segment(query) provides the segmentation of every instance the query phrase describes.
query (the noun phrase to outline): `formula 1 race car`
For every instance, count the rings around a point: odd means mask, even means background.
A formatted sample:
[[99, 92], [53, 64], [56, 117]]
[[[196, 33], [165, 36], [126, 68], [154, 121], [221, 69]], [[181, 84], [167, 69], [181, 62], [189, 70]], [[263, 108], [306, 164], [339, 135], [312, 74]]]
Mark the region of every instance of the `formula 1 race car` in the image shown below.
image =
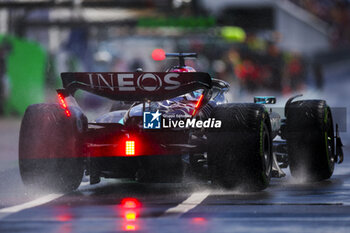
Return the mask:
[[[276, 97], [254, 97], [254, 103], [227, 103], [225, 94], [229, 89], [229, 84], [223, 81], [211, 78], [209, 74], [196, 71], [191, 67], [185, 65], [185, 58], [196, 57], [195, 53], [173, 53], [166, 56], [179, 59], [179, 65], [172, 67], [165, 72], [144, 72], [140, 68], [136, 72], [104, 73], [61, 73], [64, 89], [58, 89], [59, 104], [35, 104], [28, 107], [22, 121], [19, 144], [19, 164], [22, 179], [25, 185], [63, 192], [75, 190], [81, 182], [84, 174], [88, 176], [91, 184], [99, 183], [101, 178], [128, 178], [141, 182], [180, 182], [185, 175], [193, 175], [207, 180], [218, 186], [231, 189], [236, 188], [250, 191], [266, 189], [272, 177], [282, 177], [286, 175], [281, 169], [289, 166], [292, 176], [311, 182], [331, 178], [335, 163], [343, 161], [342, 145], [337, 126], [334, 131], [331, 109], [324, 100], [305, 100], [293, 101], [297, 96], [288, 100], [285, 106], [285, 119], [266, 105], [276, 103]], [[90, 123], [75, 100], [74, 94], [79, 89], [116, 101], [111, 110]]]

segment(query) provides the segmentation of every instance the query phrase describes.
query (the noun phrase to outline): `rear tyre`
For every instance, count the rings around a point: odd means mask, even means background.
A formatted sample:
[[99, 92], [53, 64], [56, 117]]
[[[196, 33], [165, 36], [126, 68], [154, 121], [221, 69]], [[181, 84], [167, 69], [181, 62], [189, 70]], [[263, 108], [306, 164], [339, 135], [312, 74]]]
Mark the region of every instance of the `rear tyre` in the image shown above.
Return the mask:
[[319, 181], [330, 178], [334, 170], [335, 153], [334, 132], [331, 110], [324, 100], [304, 100], [302, 101], [295, 101], [288, 105], [286, 114], [287, 116], [287, 145], [290, 164], [290, 170], [293, 177], [306, 181]]
[[76, 111], [71, 111], [71, 116], [67, 117], [64, 110], [58, 105], [54, 104], [36, 104], [28, 107], [23, 118], [20, 131], [19, 146], [19, 165], [21, 177], [24, 184], [32, 188], [37, 188], [48, 191], [61, 192], [66, 192], [75, 190], [81, 182], [83, 174], [84, 166], [79, 149], [79, 137], [84, 127], [84, 119]]
[[208, 163], [212, 182], [220, 186], [231, 189], [236, 188], [247, 191], [256, 191], [265, 189], [268, 185], [271, 177], [272, 165], [272, 143], [270, 122], [268, 114], [262, 105], [254, 104], [226, 104], [217, 106], [214, 110], [211, 117], [222, 121], [222, 125], [220, 129], [211, 130], [208, 134]]

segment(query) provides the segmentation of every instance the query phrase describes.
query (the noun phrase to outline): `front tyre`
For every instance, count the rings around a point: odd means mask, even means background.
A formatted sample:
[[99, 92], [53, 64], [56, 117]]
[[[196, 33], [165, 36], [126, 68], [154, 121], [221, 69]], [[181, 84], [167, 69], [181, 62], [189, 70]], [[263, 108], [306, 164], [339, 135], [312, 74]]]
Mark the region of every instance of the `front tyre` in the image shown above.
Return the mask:
[[67, 117], [63, 109], [58, 104], [36, 104], [28, 107], [23, 118], [20, 131], [19, 146], [19, 167], [23, 183], [27, 186], [44, 190], [58, 192], [67, 192], [75, 190], [80, 184], [82, 179], [84, 167], [79, 144], [80, 144], [79, 137], [84, 124], [82, 118], [77, 116], [76, 112], [73, 111], [71, 116]]
[[268, 185], [271, 177], [272, 165], [272, 142], [269, 116], [262, 105], [254, 104], [224, 104], [218, 106], [214, 109], [211, 117], [222, 121], [222, 125], [221, 129], [213, 129], [208, 134], [208, 163], [212, 182], [226, 188], [230, 189], [235, 188], [247, 191], [256, 191], [265, 189]]

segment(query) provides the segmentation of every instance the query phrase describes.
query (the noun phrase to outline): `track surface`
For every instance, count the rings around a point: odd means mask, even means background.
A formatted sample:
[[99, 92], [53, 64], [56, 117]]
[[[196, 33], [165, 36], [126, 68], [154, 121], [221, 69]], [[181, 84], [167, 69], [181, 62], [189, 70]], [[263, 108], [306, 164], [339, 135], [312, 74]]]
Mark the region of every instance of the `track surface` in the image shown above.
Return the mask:
[[[314, 184], [304, 184], [292, 179], [289, 175], [282, 179], [273, 179], [270, 187], [261, 192], [251, 194], [213, 189], [207, 184], [190, 181], [183, 184], [148, 184], [126, 183], [119, 180], [103, 180], [101, 184], [90, 186], [84, 183], [76, 192], [60, 195], [28, 192], [23, 186], [20, 179], [17, 162], [17, 149], [19, 126], [19, 120], [1, 119], [0, 127], [0, 232], [56, 232], [60, 233], [79, 232], [107, 232], [130, 231], [159, 232], [312, 232], [350, 232], [350, 169], [349, 148], [344, 148], [345, 160], [343, 164], [336, 167], [332, 179]], [[330, 104], [340, 107], [349, 107], [344, 104], [344, 95], [350, 97], [347, 93], [350, 82], [340, 78], [335, 84], [329, 83], [324, 93], [331, 93]], [[121, 204], [122, 200], [131, 197], [139, 200], [135, 208], [127, 208]], [[345, 144], [349, 145], [350, 139], [349, 135], [345, 131], [342, 135]]]

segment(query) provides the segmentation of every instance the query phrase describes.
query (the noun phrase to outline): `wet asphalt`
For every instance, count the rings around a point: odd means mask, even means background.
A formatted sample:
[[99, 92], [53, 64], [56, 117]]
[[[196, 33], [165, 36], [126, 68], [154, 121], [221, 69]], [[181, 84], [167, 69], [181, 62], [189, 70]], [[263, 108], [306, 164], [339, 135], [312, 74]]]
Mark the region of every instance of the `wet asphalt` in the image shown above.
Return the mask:
[[[10, 213], [2, 212], [5, 208], [16, 206], [47, 197], [47, 193], [28, 191], [22, 184], [19, 173], [17, 155], [18, 136], [20, 119], [0, 119], [0, 231], [0, 232], [47, 233], [52, 232], [59, 233], [82, 232], [122, 232], [126, 231], [143, 232], [259, 232], [350, 232], [350, 170], [349, 147], [344, 147], [345, 159], [343, 164], [335, 167], [335, 172], [331, 179], [316, 183], [302, 183], [292, 178], [287, 169], [287, 176], [281, 179], [272, 179], [270, 186], [264, 191], [253, 193], [245, 193], [216, 189], [204, 182], [188, 180], [181, 184], [139, 184], [134, 182], [119, 180], [104, 180], [99, 184], [91, 186], [86, 184], [87, 178], [77, 191], [59, 196], [43, 204], [20, 210], [12, 209]], [[349, 98], [348, 89], [350, 82], [347, 78], [349, 73], [340, 72], [338, 68], [334, 68], [331, 72], [333, 79], [328, 79], [327, 88], [320, 94], [328, 99], [332, 106], [345, 107], [349, 105], [345, 100]], [[350, 137], [347, 132], [342, 132], [344, 145], [349, 145]], [[316, 94], [309, 93], [309, 98]]]
[[[243, 193], [236, 191], [219, 190], [204, 182], [188, 180], [181, 184], [141, 184], [130, 181], [107, 179], [96, 185], [89, 186], [86, 180], [77, 191], [66, 194], [45, 204], [36, 206], [16, 212], [6, 213], [1, 213], [1, 209], [29, 202], [48, 195], [47, 193], [29, 191], [22, 185], [17, 164], [16, 148], [10, 146], [5, 150], [1, 150], [2, 160], [0, 175], [0, 232], [56, 232], [60, 233], [79, 232], [116, 232], [131, 231], [154, 232], [302, 232], [350, 232], [350, 160], [346, 159], [342, 165], [336, 166], [334, 174], [331, 179], [321, 182], [309, 184], [301, 183], [293, 179], [288, 173], [286, 178], [278, 179], [272, 179], [270, 186], [264, 191], [253, 193]], [[5, 124], [12, 124], [12, 129], [7, 130], [6, 135], [17, 134], [19, 121], [11, 121]], [[197, 195], [202, 193], [208, 193], [203, 199], [186, 202], [193, 194]], [[135, 206], [128, 207], [123, 204], [127, 200], [132, 200]], [[345, 147], [345, 155], [349, 154], [349, 149]], [[175, 207], [179, 207], [173, 212], [168, 210]], [[191, 208], [186, 212], [186, 205]], [[14, 137], [8, 136], [9, 140]]]

